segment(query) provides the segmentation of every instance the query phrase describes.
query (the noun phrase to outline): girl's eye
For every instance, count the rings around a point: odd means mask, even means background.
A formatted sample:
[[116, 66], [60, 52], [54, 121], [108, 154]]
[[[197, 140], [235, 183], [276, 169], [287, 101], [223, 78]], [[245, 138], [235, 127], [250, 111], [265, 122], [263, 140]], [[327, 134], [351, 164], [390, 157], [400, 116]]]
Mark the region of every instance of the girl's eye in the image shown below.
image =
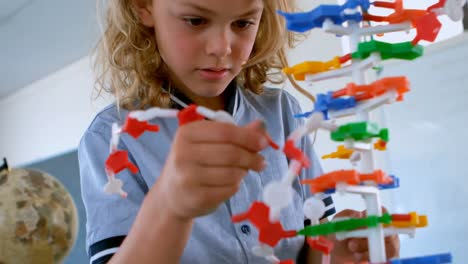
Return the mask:
[[234, 26], [240, 29], [246, 29], [252, 25], [254, 24], [250, 21], [244, 20], [240, 20], [235, 22], [234, 21]]
[[190, 17], [188, 18], [184, 18], [185, 22], [189, 24], [191, 26], [198, 26], [202, 25], [206, 23], [206, 20], [202, 18]]

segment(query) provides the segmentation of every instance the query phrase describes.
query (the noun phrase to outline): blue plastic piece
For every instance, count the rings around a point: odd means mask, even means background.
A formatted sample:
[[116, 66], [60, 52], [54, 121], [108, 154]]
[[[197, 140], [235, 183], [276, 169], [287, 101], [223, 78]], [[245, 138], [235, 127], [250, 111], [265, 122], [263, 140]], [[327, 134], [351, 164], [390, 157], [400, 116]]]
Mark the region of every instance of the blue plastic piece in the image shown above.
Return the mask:
[[340, 25], [347, 21], [362, 22], [362, 14], [360, 13], [346, 14], [345, 10], [360, 7], [364, 10], [368, 9], [370, 5], [370, 0], [349, 0], [343, 5], [321, 5], [314, 9], [308, 12], [288, 13], [278, 11], [279, 14], [285, 17], [286, 21], [286, 26], [288, 30], [298, 32], [305, 32], [314, 28], [321, 27], [326, 19], [330, 19], [335, 24]]
[[435, 264], [452, 263], [452, 257], [450, 253], [443, 253], [445, 254], [441, 254], [426, 256], [419, 257], [400, 259], [395, 259], [390, 261], [390, 264]]
[[313, 112], [314, 111], [311, 111], [307, 112], [299, 114], [295, 114], [294, 117], [297, 118], [306, 118], [310, 116]]
[[399, 178], [393, 175], [388, 176], [391, 177], [393, 180], [394, 181], [390, 184], [379, 184], [378, 187], [380, 190], [395, 189], [400, 187], [400, 182]]
[[326, 94], [318, 94], [317, 99], [314, 105], [314, 110], [306, 113], [295, 115], [295, 117], [309, 117], [312, 113], [317, 112], [323, 112], [325, 120], [328, 120], [328, 110], [341, 110], [356, 107], [356, 102], [355, 97], [341, 98], [333, 98], [333, 92], [329, 92]]
[[[399, 178], [393, 175], [388, 175], [393, 179], [393, 183], [389, 184], [378, 184], [377, 186], [379, 190], [386, 190], [390, 189], [399, 188], [400, 187], [400, 183]], [[335, 187], [330, 189], [326, 189], [328, 190], [324, 191], [325, 194], [334, 194], [336, 191]], [[362, 186], [363, 186], [363, 184], [359, 184]]]

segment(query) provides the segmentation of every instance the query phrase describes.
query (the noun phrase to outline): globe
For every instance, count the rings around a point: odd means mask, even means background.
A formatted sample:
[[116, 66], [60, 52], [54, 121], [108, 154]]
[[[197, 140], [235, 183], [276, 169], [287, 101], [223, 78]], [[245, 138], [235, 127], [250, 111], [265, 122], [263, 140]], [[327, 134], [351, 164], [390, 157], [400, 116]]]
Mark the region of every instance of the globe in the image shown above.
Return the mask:
[[78, 224], [77, 211], [71, 196], [61, 183], [49, 174], [40, 171], [28, 169], [13, 169], [0, 171], [0, 264], [11, 264], [62, 263], [65, 257], [73, 246], [76, 239]]

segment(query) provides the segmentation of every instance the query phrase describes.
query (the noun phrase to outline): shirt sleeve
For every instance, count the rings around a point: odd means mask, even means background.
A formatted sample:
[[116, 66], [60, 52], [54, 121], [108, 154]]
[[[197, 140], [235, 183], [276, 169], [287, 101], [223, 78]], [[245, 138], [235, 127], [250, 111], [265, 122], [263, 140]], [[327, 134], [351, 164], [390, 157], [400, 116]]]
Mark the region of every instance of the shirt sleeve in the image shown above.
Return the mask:
[[[129, 231], [133, 223], [145, 195], [145, 191], [138, 179], [142, 179], [141, 174], [134, 175], [126, 169], [115, 176], [124, 182], [123, 189], [128, 193], [128, 197], [124, 199], [117, 195], [109, 195], [104, 192], [104, 187], [107, 182], [107, 176], [105, 172], [105, 161], [109, 154], [109, 148], [111, 133], [110, 129], [100, 130], [88, 130], [83, 137], [78, 148], [78, 153], [81, 183], [82, 198], [86, 212], [86, 246], [91, 264], [106, 263], [116, 251]], [[117, 146], [121, 150], [126, 150], [122, 142]], [[129, 159], [132, 160], [130, 152]]]

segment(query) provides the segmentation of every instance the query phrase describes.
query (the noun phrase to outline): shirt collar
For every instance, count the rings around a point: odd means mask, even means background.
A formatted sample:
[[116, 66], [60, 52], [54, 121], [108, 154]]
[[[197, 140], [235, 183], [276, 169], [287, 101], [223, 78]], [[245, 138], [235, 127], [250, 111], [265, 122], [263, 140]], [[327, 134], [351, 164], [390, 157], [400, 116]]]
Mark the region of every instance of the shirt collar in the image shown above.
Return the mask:
[[[222, 93], [225, 93], [225, 97], [229, 99], [225, 106], [225, 111], [232, 115], [235, 113], [238, 107], [238, 96], [237, 85], [235, 80], [233, 80], [227, 87], [225, 91]], [[184, 94], [178, 90], [177, 89], [173, 89], [172, 94], [174, 96], [184, 103], [188, 105], [192, 104], [193, 102]], [[183, 107], [177, 103], [172, 100], [171, 99], [172, 107], [173, 107], [180, 110], [184, 108]]]

